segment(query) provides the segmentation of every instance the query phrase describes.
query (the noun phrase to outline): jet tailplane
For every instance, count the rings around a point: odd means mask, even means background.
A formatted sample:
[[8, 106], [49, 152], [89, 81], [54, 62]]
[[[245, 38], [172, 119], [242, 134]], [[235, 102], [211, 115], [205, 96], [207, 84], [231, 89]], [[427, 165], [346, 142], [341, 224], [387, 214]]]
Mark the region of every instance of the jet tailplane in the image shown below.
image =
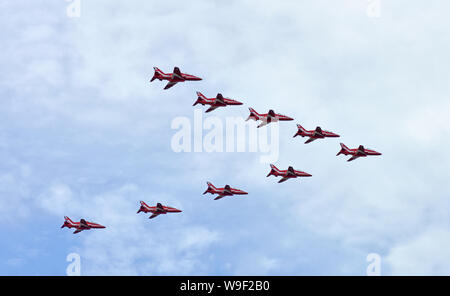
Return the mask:
[[154, 81], [156, 79], [163, 80], [160, 78], [164, 75], [164, 71], [163, 73], [159, 68], [155, 67], [154, 68], [154, 75], [151, 79], [150, 82]]

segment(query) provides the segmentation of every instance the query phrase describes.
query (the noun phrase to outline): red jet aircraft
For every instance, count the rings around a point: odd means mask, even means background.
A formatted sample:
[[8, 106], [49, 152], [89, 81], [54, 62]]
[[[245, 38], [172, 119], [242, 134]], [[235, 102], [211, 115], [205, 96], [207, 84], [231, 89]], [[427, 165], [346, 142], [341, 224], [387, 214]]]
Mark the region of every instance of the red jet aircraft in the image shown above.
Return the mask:
[[241, 195], [245, 195], [249, 193], [246, 192], [238, 189], [233, 188], [226, 184], [224, 188], [216, 188], [212, 183], [208, 182], [207, 183], [208, 187], [206, 191], [203, 194], [209, 193], [214, 194], [220, 194], [213, 200], [217, 200], [222, 198], [225, 196]]
[[275, 177], [282, 176], [282, 178], [277, 182], [279, 183], [283, 182], [291, 178], [304, 177], [309, 177], [313, 175], [301, 171], [295, 170], [294, 170], [292, 166], [289, 166], [287, 170], [279, 170], [275, 165], [271, 164], [270, 163], [271, 170], [267, 176], [268, 177], [272, 175], [277, 176]]
[[150, 212], [153, 214], [148, 218], [150, 219], [154, 218], [161, 214], [174, 213], [182, 212], [182, 211], [172, 207], [164, 206], [160, 203], [157, 203], [157, 205], [153, 207], [152, 206], [148, 206], [145, 202], [141, 201], [140, 202], [141, 205], [137, 213], [143, 212], [146, 213]]
[[352, 155], [352, 157], [346, 161], [351, 161], [356, 159], [360, 157], [365, 157], [369, 155], [382, 155], [379, 152], [369, 149], [363, 147], [365, 146], [361, 145], [356, 149], [350, 149], [345, 145], [342, 143], [340, 143], [341, 149], [337, 154], [337, 156], [341, 154], [348, 155]]
[[65, 216], [64, 218], [65, 220], [64, 224], [60, 227], [62, 228], [66, 227], [71, 228], [76, 228], [76, 231], [75, 229], [74, 234], [78, 233], [84, 230], [89, 230], [93, 228], [104, 228], [106, 227], [99, 224], [91, 222], [89, 222], [83, 219], [80, 220], [80, 222], [73, 222], [69, 217]]
[[298, 130], [296, 134], [292, 137], [300, 136], [304, 137], [306, 136], [310, 138], [304, 143], [306, 144], [311, 142], [317, 139], [320, 139], [328, 137], [340, 137], [339, 135], [325, 130], [322, 130], [319, 126], [314, 130], [306, 130], [299, 124], [297, 124]]
[[164, 87], [164, 89], [168, 89], [175, 85], [175, 84], [179, 82], [190, 81], [197, 81], [202, 80], [202, 79], [193, 75], [182, 73], [178, 67], [174, 67], [173, 73], [165, 73], [156, 67], [154, 67], [154, 71], [155, 71], [154, 75], [150, 81], [151, 82], [155, 80], [155, 79], [159, 79], [160, 81], [165, 80], [169, 80], [168, 84]]
[[250, 108], [249, 107], [250, 113], [250, 114], [246, 121], [252, 119], [256, 121], [260, 120], [263, 122], [257, 126], [258, 128], [266, 125], [270, 123], [270, 122], [285, 121], [290, 121], [294, 119], [287, 116], [279, 114], [276, 114], [273, 110], [269, 110], [267, 114], [261, 114], [257, 113], [254, 109]]
[[212, 106], [208, 108], [205, 112], [206, 113], [210, 112], [214, 110], [219, 107], [223, 107], [229, 105], [242, 105], [243, 103], [228, 98], [224, 98], [221, 93], [218, 93], [216, 97], [214, 98], [209, 98], [205, 97], [202, 93], [198, 92], [197, 93], [198, 98], [197, 101], [192, 105], [194, 106], [198, 104], [207, 105], [208, 105]]

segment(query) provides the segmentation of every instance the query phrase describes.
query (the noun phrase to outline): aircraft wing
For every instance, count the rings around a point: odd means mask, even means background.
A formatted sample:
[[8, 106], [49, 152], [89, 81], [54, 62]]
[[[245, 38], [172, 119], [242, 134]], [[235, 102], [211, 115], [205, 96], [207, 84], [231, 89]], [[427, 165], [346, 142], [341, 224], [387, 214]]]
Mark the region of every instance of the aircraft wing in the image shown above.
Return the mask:
[[90, 223], [88, 222], [83, 219], [81, 219], [79, 223], [80, 228], [89, 228], [92, 226], [88, 224]]
[[313, 135], [317, 137], [319, 137], [323, 136], [323, 134], [316, 131], [314, 131]]
[[213, 199], [216, 200], [220, 199], [224, 197], [224, 195], [219, 195], [215, 198]]
[[290, 177], [296, 177], [297, 175], [295, 170], [292, 171], [288, 170], [287, 171], [287, 176], [286, 177], [292, 176]]
[[268, 124], [268, 121], [267, 120], [263, 120], [262, 123], [257, 126], [257, 128], [263, 127], [264, 126]]
[[181, 80], [184, 80], [185, 78], [184, 79], [183, 74], [180, 73], [180, 74], [174, 72], [173, 75], [173, 77], [177, 78]]
[[215, 101], [223, 105], [227, 105], [225, 101], [223, 101], [225, 100], [221, 98], [217, 98], [216, 96]]
[[284, 182], [289, 179], [288, 177], [284, 177], [277, 182], [280, 183]]
[[72, 233], [75, 234], [76, 234], [82, 231], [84, 229], [79, 228], [77, 229]]
[[212, 111], [218, 108], [220, 106], [212, 106], [206, 110], [205, 113], [211, 112]]
[[306, 144], [307, 144], [317, 139], [317, 138], [310, 137], [305, 143]]
[[173, 81], [169, 81], [168, 83], [164, 88], [164, 89], [168, 89], [175, 85], [177, 82]]
[[151, 219], [152, 219], [158, 216], [160, 214], [158, 213], [154, 213], [148, 218]]
[[352, 161], [360, 157], [359, 155], [354, 155], [349, 159], [346, 161]]

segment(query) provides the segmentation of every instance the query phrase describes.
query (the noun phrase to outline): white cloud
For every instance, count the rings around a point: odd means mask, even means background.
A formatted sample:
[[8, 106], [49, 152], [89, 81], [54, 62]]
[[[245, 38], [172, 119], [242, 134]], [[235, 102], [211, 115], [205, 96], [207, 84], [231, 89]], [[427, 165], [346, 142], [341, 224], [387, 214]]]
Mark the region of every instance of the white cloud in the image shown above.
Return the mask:
[[450, 255], [448, 251], [450, 247], [450, 232], [445, 229], [435, 228], [421, 232], [416, 236], [393, 247], [389, 252], [385, 259], [393, 275], [446, 275], [450, 274], [450, 268], [448, 264], [450, 261]]
[[31, 214], [29, 204], [33, 197], [31, 192], [30, 183], [32, 178], [34, 177], [30, 166], [26, 164], [22, 164], [13, 159], [3, 158], [4, 162], [2, 164], [2, 169], [0, 173], [0, 221], [4, 222], [13, 223], [10, 225], [15, 225], [14, 221], [21, 221]]

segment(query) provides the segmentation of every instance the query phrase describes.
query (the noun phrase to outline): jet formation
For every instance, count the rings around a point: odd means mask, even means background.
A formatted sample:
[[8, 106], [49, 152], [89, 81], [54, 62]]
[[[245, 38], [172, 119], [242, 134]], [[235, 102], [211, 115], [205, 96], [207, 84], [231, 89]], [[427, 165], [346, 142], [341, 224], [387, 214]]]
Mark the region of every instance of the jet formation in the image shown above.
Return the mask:
[[[182, 73], [178, 67], [175, 66], [172, 73], [165, 73], [158, 68], [154, 66], [154, 74], [150, 81], [151, 82], [157, 79], [160, 81], [167, 80], [168, 82], [164, 89], [169, 89], [179, 82], [192, 81], [199, 81], [203, 79], [190, 74]], [[198, 104], [210, 106], [204, 113], [209, 113], [220, 107], [225, 107], [231, 105], [244, 105], [239, 101], [224, 97], [221, 93], [217, 93], [216, 97], [209, 98], [197, 91], [197, 99], [193, 105], [194, 106]], [[253, 120], [262, 122], [256, 128], [260, 128], [273, 122], [286, 121], [290, 121], [295, 120], [288, 116], [276, 113], [271, 109], [265, 114], [261, 114], [249, 107], [250, 114], [246, 120]], [[297, 123], [297, 131], [293, 137], [299, 136], [308, 138], [304, 144], [307, 144], [318, 139], [341, 137], [338, 134], [324, 130], [318, 126], [313, 130], [307, 130]], [[267, 177], [272, 176], [281, 177], [278, 183], [284, 182], [290, 179], [301, 177], [311, 177], [311, 174], [297, 170], [290, 166], [285, 170], [278, 169], [274, 164], [270, 164], [271, 169]], [[150, 206], [143, 201], [140, 201], [140, 207], [137, 212], [151, 213], [149, 219], [152, 219], [162, 214], [175, 213], [179, 213], [183, 211], [172, 207], [165, 206], [158, 202], [155, 206]], [[209, 193], [213, 195], [217, 195], [213, 200], [217, 200], [227, 196], [242, 195], [247, 195], [248, 193], [242, 190], [226, 185], [222, 188], [215, 187], [211, 182], [207, 182], [208, 187], [203, 194]], [[362, 145], [355, 149], [351, 149], [342, 143], [340, 143], [341, 148], [337, 155], [343, 154], [352, 156], [346, 161], [352, 161], [358, 158], [376, 155], [381, 155], [381, 153], [371, 149], [367, 149]], [[105, 226], [82, 219], [78, 222], [73, 222], [69, 217], [65, 216], [65, 221], [61, 228], [75, 228], [74, 234], [78, 233], [85, 230], [105, 228]]]

